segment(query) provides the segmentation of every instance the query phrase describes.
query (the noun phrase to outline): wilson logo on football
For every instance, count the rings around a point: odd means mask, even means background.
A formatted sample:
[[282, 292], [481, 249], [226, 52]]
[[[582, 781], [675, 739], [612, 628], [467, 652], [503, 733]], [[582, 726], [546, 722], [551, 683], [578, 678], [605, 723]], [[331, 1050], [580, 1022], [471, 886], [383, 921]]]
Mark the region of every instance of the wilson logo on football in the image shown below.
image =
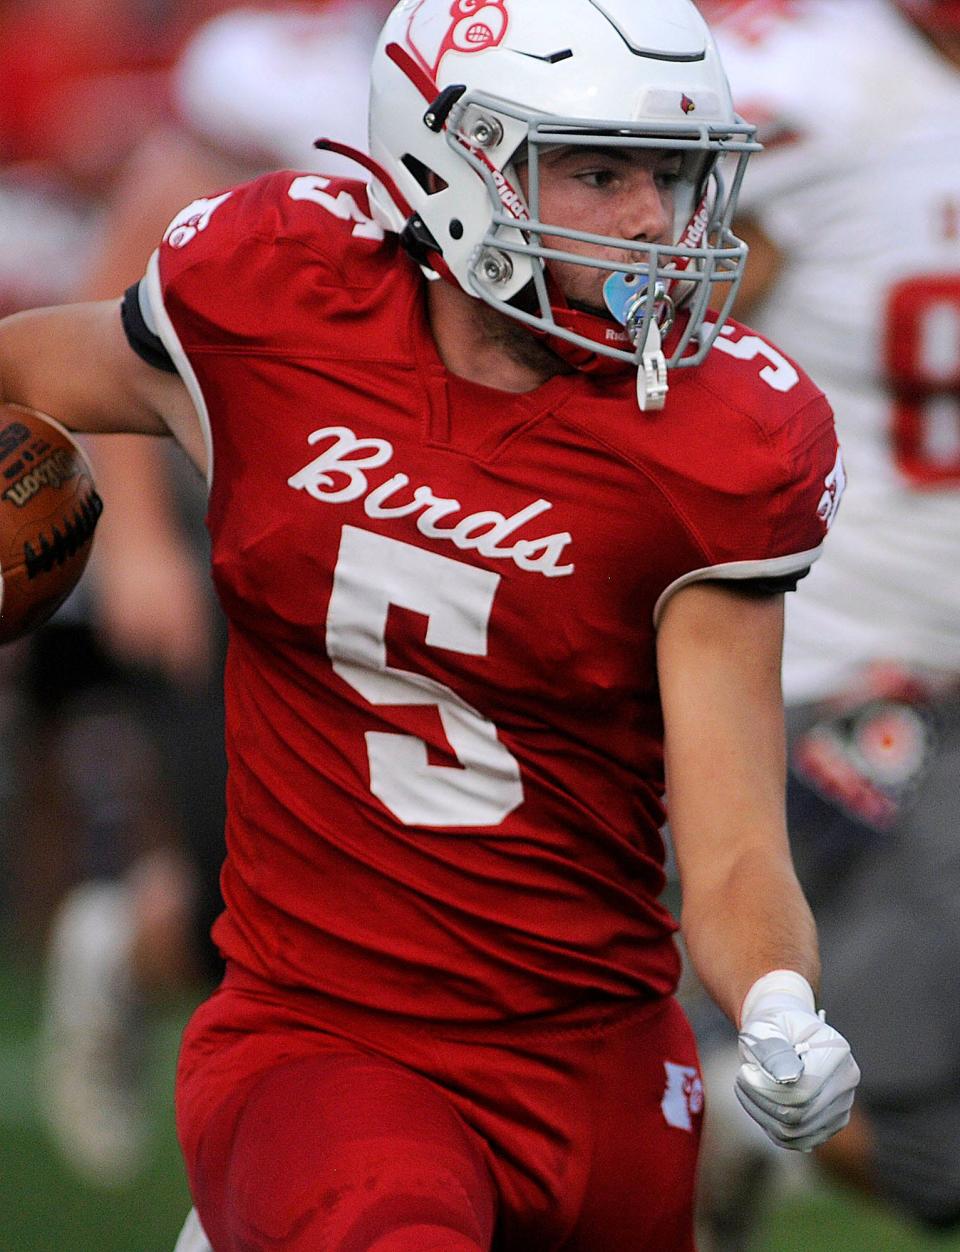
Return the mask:
[[427, 18], [421, 21], [422, 0], [410, 15], [407, 33], [408, 48], [423, 68], [435, 78], [443, 58], [450, 52], [480, 52], [499, 45], [506, 34], [509, 18], [505, 0], [454, 0], [450, 7], [451, 23], [445, 31]]
[[47, 486], [58, 490], [63, 483], [79, 472], [76, 463], [67, 450], [59, 449], [26, 473], [3, 492], [3, 499], [10, 501], [18, 508], [22, 508], [36, 495]]

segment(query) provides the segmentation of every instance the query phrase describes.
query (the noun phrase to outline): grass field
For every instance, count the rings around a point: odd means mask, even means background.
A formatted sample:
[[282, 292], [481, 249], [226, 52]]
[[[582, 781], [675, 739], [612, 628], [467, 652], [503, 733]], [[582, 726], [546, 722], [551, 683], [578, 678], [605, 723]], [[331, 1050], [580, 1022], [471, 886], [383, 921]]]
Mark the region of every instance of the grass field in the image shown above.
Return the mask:
[[[91, 1188], [69, 1174], [46, 1136], [36, 1102], [33, 1078], [33, 1042], [39, 1009], [38, 974], [0, 957], [0, 1252], [171, 1252], [189, 1202], [172, 1126], [172, 1079], [179, 1033], [190, 1006], [182, 1004], [157, 1014], [153, 1036], [150, 1101], [153, 1112], [153, 1135], [149, 1163], [136, 1183], [113, 1192]], [[752, 1252], [960, 1252], [960, 1236], [941, 1240], [923, 1236], [881, 1217], [867, 1204], [852, 1203], [825, 1189], [793, 1200], [773, 1214]]]

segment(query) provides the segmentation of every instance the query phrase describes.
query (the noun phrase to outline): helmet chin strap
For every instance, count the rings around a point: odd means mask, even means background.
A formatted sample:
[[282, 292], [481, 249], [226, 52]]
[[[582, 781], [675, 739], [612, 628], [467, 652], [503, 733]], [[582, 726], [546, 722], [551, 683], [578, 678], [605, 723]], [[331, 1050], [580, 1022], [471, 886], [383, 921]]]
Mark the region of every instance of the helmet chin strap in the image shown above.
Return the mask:
[[[631, 352], [632, 344], [627, 330], [602, 314], [570, 305], [550, 272], [546, 270], [545, 278], [552, 319], [557, 326], [587, 340], [612, 345], [624, 351]], [[629, 366], [629, 362], [608, 356], [583, 345], [573, 343], [546, 328], [528, 327], [532, 334], [545, 341], [558, 357], [579, 372], [607, 376], [624, 372]]]
[[[626, 316], [622, 321], [608, 301], [612, 317], [607, 317], [570, 306], [548, 275], [548, 288], [551, 299], [551, 312], [557, 325], [582, 337], [628, 350], [637, 342]], [[644, 412], [662, 410], [665, 404], [668, 387], [666, 362], [662, 347], [661, 329], [654, 317], [647, 320], [647, 329], [637, 377], [637, 396], [639, 409]], [[607, 376], [623, 372], [630, 367], [628, 363], [574, 343], [543, 329], [533, 329], [533, 333], [547, 342], [553, 352], [579, 372], [600, 376]], [[613, 274], [604, 289], [615, 279], [622, 279], [622, 274]], [[636, 289], [631, 289], [629, 296], [635, 301]]]
[[[551, 311], [555, 324], [586, 339], [614, 344], [626, 351], [630, 351], [629, 337], [608, 318], [569, 306], [564, 303], [551, 303]], [[595, 375], [609, 375], [623, 372], [630, 367], [628, 362], [607, 356], [583, 345], [573, 343], [545, 329], [531, 328], [532, 333], [547, 341], [552, 351], [579, 372]]]

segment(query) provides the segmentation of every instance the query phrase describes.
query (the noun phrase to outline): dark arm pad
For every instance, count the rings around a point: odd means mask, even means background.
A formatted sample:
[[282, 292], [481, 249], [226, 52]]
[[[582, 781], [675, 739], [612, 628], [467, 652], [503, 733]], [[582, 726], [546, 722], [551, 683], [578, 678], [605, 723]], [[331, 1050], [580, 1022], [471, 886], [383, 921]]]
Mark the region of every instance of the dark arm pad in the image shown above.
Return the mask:
[[152, 367], [170, 373], [177, 373], [176, 368], [160, 338], [149, 329], [143, 316], [139, 298], [139, 282], [129, 287], [124, 295], [121, 306], [121, 316], [123, 327], [129, 343], [134, 352]]

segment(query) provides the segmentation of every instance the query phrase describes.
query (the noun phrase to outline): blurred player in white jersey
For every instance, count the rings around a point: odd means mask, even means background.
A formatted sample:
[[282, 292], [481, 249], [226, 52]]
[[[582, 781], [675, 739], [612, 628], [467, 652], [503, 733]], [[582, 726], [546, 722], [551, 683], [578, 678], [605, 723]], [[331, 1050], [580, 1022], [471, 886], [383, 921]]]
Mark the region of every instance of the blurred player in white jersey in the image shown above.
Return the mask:
[[[741, 231], [752, 247], [740, 312], [804, 361], [835, 406], [850, 481], [836, 542], [788, 606], [784, 679], [792, 729], [790, 826], [798, 869], [817, 916], [825, 957], [824, 995], [863, 1063], [862, 1095], [850, 1127], [819, 1155], [835, 1174], [934, 1227], [960, 1222], [960, 1004], [953, 981], [960, 962], [960, 790], [960, 192], [960, 4], [955, 0], [797, 0], [791, 3], [735, 2], [710, 7], [739, 109], [759, 126], [767, 151], [753, 162], [741, 198]], [[707, 1153], [707, 1203], [719, 1227], [718, 1246], [743, 1247], [744, 1196], [731, 1193], [722, 1153]], [[714, 1146], [732, 1141], [726, 1126]]]

